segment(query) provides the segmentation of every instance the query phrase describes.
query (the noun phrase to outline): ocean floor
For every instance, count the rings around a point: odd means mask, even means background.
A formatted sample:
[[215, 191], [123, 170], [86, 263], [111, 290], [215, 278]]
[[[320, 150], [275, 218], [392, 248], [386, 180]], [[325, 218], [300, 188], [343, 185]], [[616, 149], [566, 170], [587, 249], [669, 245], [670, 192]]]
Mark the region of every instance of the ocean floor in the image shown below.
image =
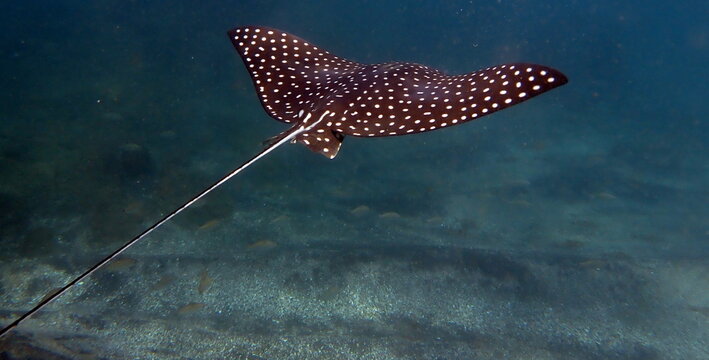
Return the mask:
[[[95, 274], [0, 341], [1, 359], [473, 359], [709, 359], [709, 264], [707, 260], [706, 164], [682, 151], [672, 152], [655, 142], [623, 141], [582, 129], [559, 128], [544, 135], [518, 134], [504, 126], [471, 125], [454, 138], [441, 134], [385, 140], [346, 139], [341, 156], [332, 162], [290, 145], [233, 180]], [[5, 232], [21, 240], [10, 244], [0, 267], [0, 323], [7, 324], [53, 289], [74, 276], [206, 184], [217, 179], [240, 154], [220, 155], [207, 151], [182, 158], [182, 164], [151, 170], [152, 164], [139, 155], [141, 144], [116, 146], [119, 166], [136, 165], [127, 178], [108, 175], [92, 181], [107, 184], [92, 200], [96, 208], [105, 207], [106, 216], [57, 211], [66, 203]], [[568, 116], [556, 108], [526, 117], [556, 114], [550, 121]], [[157, 159], [169, 159], [169, 150], [152, 154]]]
[[[706, 265], [690, 261], [676, 262], [657, 261], [641, 263], [630, 259], [605, 259], [532, 253], [515, 254], [460, 248], [427, 246], [316, 246], [306, 247], [283, 247], [212, 256], [134, 256], [131, 268], [110, 270], [95, 276], [96, 283], [84, 285], [1, 342], [5, 358], [86, 359], [204, 359], [223, 358], [266, 359], [440, 359], [482, 358], [537, 359], [702, 359], [707, 351], [707, 307], [693, 304], [698, 288], [706, 284]], [[47, 274], [57, 270], [45, 267]], [[4, 316], [15, 313], [5, 309]]]

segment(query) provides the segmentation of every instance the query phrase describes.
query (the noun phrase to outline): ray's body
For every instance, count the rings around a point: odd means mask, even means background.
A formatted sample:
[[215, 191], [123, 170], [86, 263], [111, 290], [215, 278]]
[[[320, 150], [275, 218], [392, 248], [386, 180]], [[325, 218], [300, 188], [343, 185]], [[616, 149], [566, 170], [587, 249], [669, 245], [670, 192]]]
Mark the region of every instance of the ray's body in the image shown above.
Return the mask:
[[439, 129], [473, 120], [519, 103], [566, 83], [566, 77], [556, 69], [534, 64], [504, 64], [463, 75], [449, 76], [435, 69], [415, 63], [395, 62], [369, 65], [357, 63], [334, 55], [295, 36], [275, 29], [260, 27], [241, 27], [229, 31], [229, 36], [249, 71], [262, 104], [270, 116], [280, 121], [307, 125], [318, 122], [311, 130], [297, 135], [295, 140], [332, 159], [336, 156], [345, 135], [365, 137], [406, 135]]

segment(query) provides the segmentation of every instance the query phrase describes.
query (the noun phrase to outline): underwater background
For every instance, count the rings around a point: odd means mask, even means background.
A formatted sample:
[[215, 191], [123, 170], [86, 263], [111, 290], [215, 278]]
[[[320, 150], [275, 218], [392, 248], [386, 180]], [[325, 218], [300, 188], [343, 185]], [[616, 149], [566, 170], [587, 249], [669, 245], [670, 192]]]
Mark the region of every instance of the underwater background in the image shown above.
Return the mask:
[[347, 137], [334, 161], [313, 153], [302, 145], [284, 145], [165, 225], [0, 339], [0, 359], [709, 359], [709, 84], [709, 4], [705, 1], [317, 1], [96, 1], [4, 1], [0, 6], [0, 323], [3, 327], [147, 227], [262, 149], [262, 141], [288, 128], [264, 113], [242, 62], [225, 33], [238, 25], [265, 25], [293, 33], [337, 55], [363, 63], [411, 60], [456, 75], [507, 62], [534, 62], [557, 68], [569, 76], [569, 83], [538, 98], [468, 124], [418, 135], [369, 139]]

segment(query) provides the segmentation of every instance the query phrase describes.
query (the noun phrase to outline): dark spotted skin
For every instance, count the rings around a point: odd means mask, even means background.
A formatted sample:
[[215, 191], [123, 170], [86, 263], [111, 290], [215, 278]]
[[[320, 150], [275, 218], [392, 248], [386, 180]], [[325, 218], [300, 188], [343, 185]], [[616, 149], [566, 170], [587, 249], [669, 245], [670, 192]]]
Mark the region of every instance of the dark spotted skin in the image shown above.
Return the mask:
[[295, 140], [330, 158], [335, 158], [345, 135], [367, 137], [404, 135], [435, 130], [470, 121], [520, 103], [566, 83], [567, 79], [561, 72], [546, 66], [522, 63], [503, 64], [466, 74], [450, 76], [430, 67], [414, 63], [396, 62], [369, 65], [357, 63], [334, 55], [293, 35], [271, 28], [250, 26], [236, 28], [229, 32], [230, 39], [241, 56], [250, 73], [263, 107], [274, 118], [280, 121], [308, 126], [308, 130], [296, 135]]

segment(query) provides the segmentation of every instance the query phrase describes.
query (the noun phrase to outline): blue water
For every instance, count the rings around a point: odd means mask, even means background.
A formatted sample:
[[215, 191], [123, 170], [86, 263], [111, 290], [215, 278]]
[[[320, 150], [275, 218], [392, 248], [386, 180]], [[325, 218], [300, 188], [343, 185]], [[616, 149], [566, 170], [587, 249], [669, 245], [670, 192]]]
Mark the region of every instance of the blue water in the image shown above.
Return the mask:
[[110, 1], [9, 2], [0, 5], [0, 322], [7, 325], [50, 293], [262, 149], [262, 141], [288, 128], [264, 113], [245, 68], [225, 33], [236, 25], [265, 25], [293, 33], [335, 54], [362, 63], [411, 60], [456, 75], [507, 62], [536, 62], [564, 71], [570, 83], [537, 98], [470, 123], [417, 135], [372, 139], [347, 137], [336, 159], [329, 160], [300, 145], [284, 145], [174, 219], [1, 339], [0, 359], [216, 359], [709, 359], [709, 181], [708, 152], [709, 6], [705, 1], [660, 2], [362, 1], [230, 1], [174, 2]]

